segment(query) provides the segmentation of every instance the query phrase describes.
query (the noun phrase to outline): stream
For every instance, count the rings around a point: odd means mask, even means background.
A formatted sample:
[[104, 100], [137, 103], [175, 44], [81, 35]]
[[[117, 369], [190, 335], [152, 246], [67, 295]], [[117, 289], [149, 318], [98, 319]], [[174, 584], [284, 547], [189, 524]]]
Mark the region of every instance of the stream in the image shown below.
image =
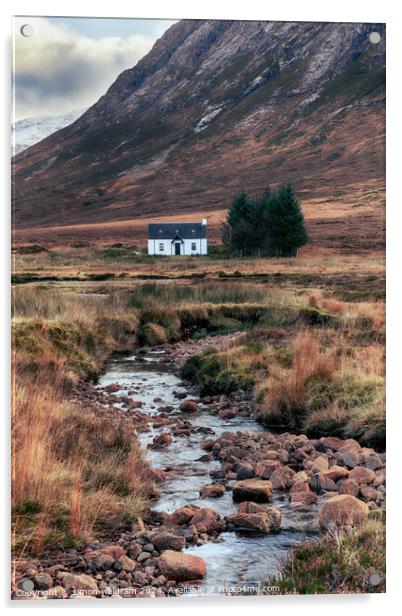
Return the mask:
[[[277, 574], [280, 561], [286, 558], [292, 545], [309, 537], [317, 535], [319, 503], [302, 509], [292, 505], [284, 495], [275, 489], [271, 504], [281, 511], [282, 519], [281, 530], [278, 534], [260, 535], [243, 535], [233, 532], [223, 532], [218, 541], [209, 541], [205, 545], [188, 547], [185, 552], [197, 555], [205, 560], [208, 573], [199, 589], [200, 594], [222, 594], [222, 587], [245, 586], [256, 586]], [[186, 417], [198, 431], [185, 436], [175, 436], [171, 444], [161, 449], [146, 449], [155, 436], [170, 427], [153, 428], [138, 435], [151, 466], [158, 469], [175, 468], [174, 472], [169, 473], [169, 478], [159, 485], [162, 494], [153, 505], [153, 509], [170, 513], [184, 505], [191, 503], [204, 507], [210, 507], [223, 516], [231, 514], [237, 510], [237, 505], [232, 500], [232, 494], [229, 490], [220, 498], [200, 498], [199, 491], [203, 485], [211, 483], [210, 471], [221, 468], [218, 460], [206, 462], [198, 459], [206, 453], [200, 446], [207, 438], [218, 437], [223, 431], [261, 431], [262, 427], [254, 420], [243, 417], [224, 419], [210, 413], [208, 407], [201, 404], [199, 411]], [[122, 386], [117, 396], [128, 396], [143, 403], [140, 411], [150, 415], [156, 415], [158, 407], [169, 405], [175, 408], [169, 416], [184, 418], [179, 408], [181, 400], [175, 396], [174, 391], [187, 393], [170, 366], [164, 362], [163, 350], [151, 350], [144, 355], [134, 355], [113, 361], [106, 372], [99, 378], [98, 387], [103, 387], [115, 383]]]

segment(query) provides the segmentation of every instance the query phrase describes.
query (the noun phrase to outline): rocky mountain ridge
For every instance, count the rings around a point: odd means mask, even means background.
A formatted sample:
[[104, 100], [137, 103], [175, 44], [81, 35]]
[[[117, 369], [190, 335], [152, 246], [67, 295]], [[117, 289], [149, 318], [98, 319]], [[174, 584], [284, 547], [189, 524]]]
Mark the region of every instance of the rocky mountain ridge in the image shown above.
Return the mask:
[[[198, 210], [214, 210], [227, 207], [233, 193], [242, 186], [252, 193], [291, 180], [301, 198], [329, 200], [351, 194], [363, 185], [366, 198], [376, 200], [383, 190], [384, 176], [385, 27], [380, 24], [206, 21], [184, 20], [173, 25], [136, 66], [123, 72], [100, 100], [72, 124], [16, 156], [14, 162], [13, 216], [16, 227], [47, 226], [110, 221]], [[377, 46], [368, 39], [371, 31], [379, 31], [383, 38]]]

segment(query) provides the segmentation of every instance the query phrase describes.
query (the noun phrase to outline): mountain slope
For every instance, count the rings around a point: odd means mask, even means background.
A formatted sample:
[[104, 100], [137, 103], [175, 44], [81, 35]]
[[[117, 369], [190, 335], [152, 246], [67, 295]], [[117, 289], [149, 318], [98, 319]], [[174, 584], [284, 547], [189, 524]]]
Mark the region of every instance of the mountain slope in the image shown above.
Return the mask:
[[[207, 21], [181, 21], [172, 26], [137, 65], [121, 74], [103, 97], [74, 123], [16, 156], [14, 162], [13, 218], [16, 226], [47, 226], [121, 220], [142, 216], [201, 210], [214, 210], [226, 207], [233, 193], [242, 186], [251, 192], [292, 180], [301, 199], [334, 199], [361, 191], [362, 199], [375, 202], [382, 195], [384, 180], [384, 125], [385, 33], [383, 25], [357, 24]], [[367, 34], [375, 29], [383, 35], [380, 45], [370, 44]]]

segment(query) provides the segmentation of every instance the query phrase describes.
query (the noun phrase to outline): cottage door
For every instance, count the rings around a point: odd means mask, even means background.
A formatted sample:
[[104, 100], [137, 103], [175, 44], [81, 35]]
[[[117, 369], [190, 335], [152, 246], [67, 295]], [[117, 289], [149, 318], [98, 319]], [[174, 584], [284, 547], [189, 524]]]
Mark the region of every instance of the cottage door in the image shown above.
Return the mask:
[[181, 245], [178, 241], [176, 244], [175, 242], [175, 255], [180, 255], [181, 253]]

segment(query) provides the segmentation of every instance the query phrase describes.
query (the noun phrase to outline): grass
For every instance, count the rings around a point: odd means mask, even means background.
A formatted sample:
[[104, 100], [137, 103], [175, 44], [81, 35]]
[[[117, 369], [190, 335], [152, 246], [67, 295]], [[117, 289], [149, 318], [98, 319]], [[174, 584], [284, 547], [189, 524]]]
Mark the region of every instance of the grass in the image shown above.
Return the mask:
[[384, 306], [379, 303], [349, 303], [315, 295], [285, 304], [287, 298], [267, 304], [256, 313], [245, 339], [234, 347], [202, 356], [190, 358], [182, 370], [182, 377], [194, 380], [203, 394], [227, 393], [236, 389], [253, 389], [258, 409], [258, 418], [266, 427], [303, 432], [312, 437], [327, 435], [356, 438], [363, 444], [383, 449], [385, 444], [384, 377]]
[[281, 577], [270, 584], [278, 585], [281, 591], [301, 594], [348, 593], [385, 592], [385, 526], [382, 520], [369, 519], [365, 524], [354, 529], [349, 533], [340, 533], [336, 535], [327, 535], [318, 541], [311, 541], [305, 542], [293, 549], [290, 559], [282, 566]]
[[131, 425], [125, 419], [118, 416], [112, 421], [110, 417], [102, 416], [88, 405], [85, 409], [67, 400], [63, 365], [59, 364], [56, 370], [48, 366], [34, 377], [17, 374], [13, 403], [12, 511], [13, 547], [15, 555], [39, 554], [45, 550], [71, 546], [121, 526], [127, 514], [139, 516], [155, 493], [155, 486], [147, 477], [148, 468]]

